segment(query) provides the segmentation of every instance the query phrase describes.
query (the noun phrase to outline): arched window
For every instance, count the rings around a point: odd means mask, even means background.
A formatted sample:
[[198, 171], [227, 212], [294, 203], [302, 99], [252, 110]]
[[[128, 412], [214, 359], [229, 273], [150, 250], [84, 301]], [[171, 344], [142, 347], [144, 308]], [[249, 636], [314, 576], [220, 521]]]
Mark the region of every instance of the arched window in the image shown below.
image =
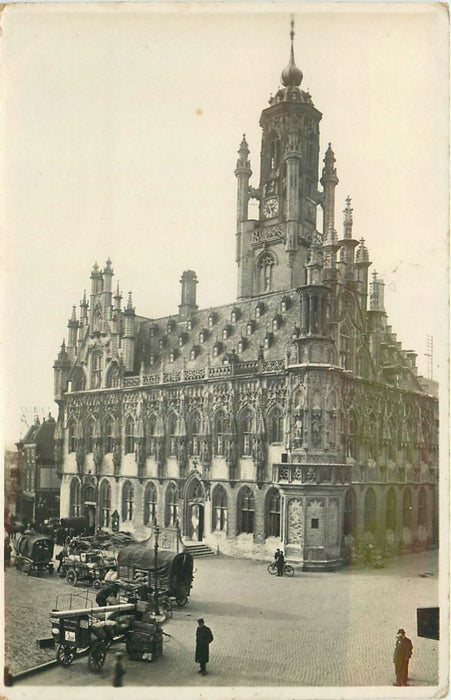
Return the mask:
[[246, 486], [240, 491], [238, 507], [238, 533], [252, 533], [254, 529], [254, 521], [255, 499], [253, 494], [250, 488]]
[[386, 511], [386, 528], [395, 531], [396, 529], [396, 495], [394, 489], [390, 488], [387, 494]]
[[112, 417], [108, 417], [105, 422], [104, 444], [105, 453], [112, 453], [113, 449], [114, 421]]
[[269, 152], [269, 167], [270, 171], [274, 170], [278, 167], [279, 163], [280, 155], [280, 141], [276, 133], [271, 136]]
[[355, 531], [355, 519], [356, 515], [355, 500], [355, 492], [351, 489], [346, 492], [344, 507], [344, 535], [354, 535]]
[[91, 358], [91, 367], [92, 371], [91, 376], [91, 385], [92, 389], [96, 389], [101, 387], [102, 383], [102, 357], [101, 353], [95, 352]]
[[134, 432], [135, 430], [135, 426], [133, 418], [129, 416], [126, 421], [125, 428], [125, 454], [134, 452], [135, 446], [135, 436]]
[[266, 531], [267, 537], [280, 537], [280, 521], [281, 517], [280, 500], [280, 492], [276, 489], [271, 489], [268, 494], [266, 502], [267, 504], [267, 512], [266, 516], [267, 524]]
[[71, 419], [68, 426], [68, 452], [71, 453], [75, 452], [76, 448], [76, 423], [75, 419]]
[[268, 417], [268, 437], [269, 443], [279, 443], [283, 442], [283, 413], [280, 407], [276, 406], [270, 410]]
[[96, 436], [95, 425], [95, 419], [89, 419], [87, 426], [87, 441], [86, 445], [87, 453], [92, 453], [94, 450], [94, 441]]
[[418, 526], [425, 526], [427, 523], [427, 501], [426, 492], [424, 488], [425, 487], [421, 487], [418, 496]]
[[406, 488], [404, 492], [403, 499], [403, 526], [410, 528], [412, 523], [412, 497], [410, 489]]
[[340, 328], [340, 335], [339, 339], [340, 347], [339, 358], [340, 356], [340, 366], [345, 369], [352, 369], [351, 365], [352, 351], [352, 332], [351, 327], [347, 324], [342, 324]]
[[150, 481], [146, 486], [144, 497], [144, 524], [148, 525], [154, 523], [157, 517], [157, 491], [155, 485]]
[[[260, 285], [259, 283], [260, 292], [267, 292], [271, 291], [273, 283], [273, 274], [274, 258], [268, 253], [264, 253], [261, 257], [259, 261], [259, 275]], [[260, 317], [262, 311], [259, 311], [256, 317]]]
[[189, 435], [190, 445], [190, 454], [193, 456], [199, 456], [199, 439], [200, 421], [200, 417], [198, 413], [194, 412], [190, 417], [188, 424]]
[[100, 512], [101, 518], [100, 523], [102, 527], [108, 528], [110, 524], [111, 504], [111, 486], [108, 481], [104, 480], [101, 485], [100, 490]]
[[169, 440], [168, 451], [169, 455], [175, 455], [177, 446], [176, 435], [177, 420], [174, 413], [170, 413], [168, 417], [168, 432]]
[[79, 517], [81, 514], [81, 494], [80, 483], [78, 479], [74, 478], [71, 482], [70, 491], [70, 513], [71, 517]]
[[126, 481], [123, 486], [122, 495], [122, 517], [123, 521], [131, 521], [133, 517], [134, 491], [132, 483], [130, 481]]
[[374, 492], [372, 488], [369, 488], [365, 495], [364, 506], [364, 532], [370, 532], [375, 534], [376, 528], [376, 497]]
[[243, 456], [249, 456], [251, 453], [251, 444], [252, 422], [253, 416], [252, 412], [249, 408], [245, 408], [241, 413], [239, 419], [240, 440], [241, 454]]
[[227, 532], [227, 495], [224, 488], [220, 485], [215, 490], [213, 498], [213, 519], [212, 526], [213, 530]]
[[224, 434], [227, 430], [226, 421], [225, 415], [221, 412], [216, 415], [214, 427], [215, 445], [215, 454], [220, 456], [225, 454], [225, 445]]
[[165, 525], [167, 527], [175, 527], [178, 520], [178, 491], [176, 485], [171, 483], [168, 487], [166, 493], [166, 502]]

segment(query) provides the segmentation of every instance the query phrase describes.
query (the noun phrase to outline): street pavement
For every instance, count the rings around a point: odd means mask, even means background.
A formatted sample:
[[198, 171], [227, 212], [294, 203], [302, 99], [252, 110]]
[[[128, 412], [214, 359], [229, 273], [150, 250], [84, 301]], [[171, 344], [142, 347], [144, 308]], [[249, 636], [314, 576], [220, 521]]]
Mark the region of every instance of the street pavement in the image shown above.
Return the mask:
[[[437, 551], [394, 558], [382, 569], [343, 570], [335, 572], [297, 572], [293, 578], [270, 576], [266, 570], [267, 563], [222, 557], [195, 559], [196, 570], [191, 599], [186, 607], [174, 609], [174, 617], [165, 624], [164, 655], [154, 662], [130, 661], [124, 653], [124, 686], [228, 688], [232, 687], [269, 687], [391, 686], [394, 681], [393, 652], [397, 628], [403, 627], [413, 643], [414, 651], [410, 666], [410, 685], [423, 690], [439, 683], [438, 655], [439, 641], [416, 637], [416, 608], [439, 605]], [[54, 575], [36, 579], [10, 569], [5, 574], [6, 602], [6, 658], [12, 675], [55, 657], [55, 650], [36, 649], [36, 639], [50, 636], [49, 614], [57, 596], [75, 591]], [[17, 689], [32, 686], [111, 686], [114, 651], [124, 650], [123, 645], [116, 645], [109, 653], [104, 667], [98, 675], [89, 671], [86, 657], [76, 659], [68, 669], [58, 667], [24, 678], [15, 684]], [[194, 643], [198, 617], [204, 617], [214, 634], [206, 676], [198, 676], [198, 665], [194, 663]], [[395, 694], [406, 689], [389, 688]]]

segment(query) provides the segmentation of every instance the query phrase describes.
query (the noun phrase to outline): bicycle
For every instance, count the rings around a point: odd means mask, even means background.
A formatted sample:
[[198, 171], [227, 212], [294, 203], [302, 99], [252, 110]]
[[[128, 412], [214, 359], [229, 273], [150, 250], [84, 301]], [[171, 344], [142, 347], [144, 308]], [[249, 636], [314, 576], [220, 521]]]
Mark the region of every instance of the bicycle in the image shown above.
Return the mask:
[[[289, 564], [285, 563], [284, 566], [283, 574], [291, 578], [294, 574], [294, 568]], [[275, 560], [268, 565], [267, 570], [271, 575], [273, 575], [277, 574], [277, 568]]]

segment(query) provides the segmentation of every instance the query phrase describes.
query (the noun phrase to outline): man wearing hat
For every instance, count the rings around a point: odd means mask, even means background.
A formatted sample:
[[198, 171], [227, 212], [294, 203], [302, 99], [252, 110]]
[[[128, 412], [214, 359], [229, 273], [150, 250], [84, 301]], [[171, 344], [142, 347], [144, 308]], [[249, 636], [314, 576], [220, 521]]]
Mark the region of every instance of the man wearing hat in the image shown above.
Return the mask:
[[195, 661], [200, 664], [199, 674], [206, 675], [206, 665], [209, 660], [209, 645], [213, 640], [213, 635], [210, 628], [205, 625], [203, 617], [197, 620], [198, 624], [198, 627], [196, 631], [196, 638]]
[[396, 681], [395, 686], [408, 686], [408, 667], [410, 658], [412, 655], [413, 646], [411, 640], [405, 636], [405, 629], [399, 629], [397, 633], [396, 643], [395, 647], [393, 660], [395, 665]]

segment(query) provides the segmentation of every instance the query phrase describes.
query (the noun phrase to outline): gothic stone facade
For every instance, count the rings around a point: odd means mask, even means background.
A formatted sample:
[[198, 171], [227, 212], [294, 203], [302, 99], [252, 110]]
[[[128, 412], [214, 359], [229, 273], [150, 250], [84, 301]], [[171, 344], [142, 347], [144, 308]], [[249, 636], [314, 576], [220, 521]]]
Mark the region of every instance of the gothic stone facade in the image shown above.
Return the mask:
[[[157, 522], [163, 532], [163, 546], [174, 547], [178, 527], [185, 541], [200, 540], [231, 555], [269, 557], [281, 543], [287, 557], [310, 569], [340, 567], [350, 547], [357, 550], [369, 542], [385, 552], [427, 547], [434, 541], [437, 525], [437, 401], [424, 388], [415, 368], [415, 353], [403, 350], [387, 320], [383, 296], [384, 286], [375, 272], [369, 283], [369, 253], [363, 242], [353, 239], [351, 201], [346, 199], [342, 237], [335, 230], [335, 188], [338, 182], [334, 154], [329, 143], [319, 181], [319, 113], [309, 94], [301, 89], [302, 73], [295, 65], [292, 46], [289, 64], [282, 74], [282, 87], [261, 115], [262, 139], [259, 187], [252, 187], [248, 144], [243, 136], [235, 172], [238, 192], [236, 243], [238, 290], [236, 303], [200, 310], [196, 303], [196, 274], [189, 269], [182, 274], [179, 312], [163, 319], [137, 316], [130, 295], [124, 308], [120, 291], [113, 292], [111, 262], [92, 270], [90, 299], [82, 298], [78, 319], [74, 306], [67, 337], [55, 362], [55, 398], [60, 408], [56, 434], [56, 459], [61, 480], [61, 516], [87, 515], [94, 526], [111, 527], [113, 513], [121, 525], [143, 539], [150, 537]], [[259, 220], [248, 219], [249, 198], [259, 201]], [[322, 210], [322, 232], [316, 230], [318, 207]]]

